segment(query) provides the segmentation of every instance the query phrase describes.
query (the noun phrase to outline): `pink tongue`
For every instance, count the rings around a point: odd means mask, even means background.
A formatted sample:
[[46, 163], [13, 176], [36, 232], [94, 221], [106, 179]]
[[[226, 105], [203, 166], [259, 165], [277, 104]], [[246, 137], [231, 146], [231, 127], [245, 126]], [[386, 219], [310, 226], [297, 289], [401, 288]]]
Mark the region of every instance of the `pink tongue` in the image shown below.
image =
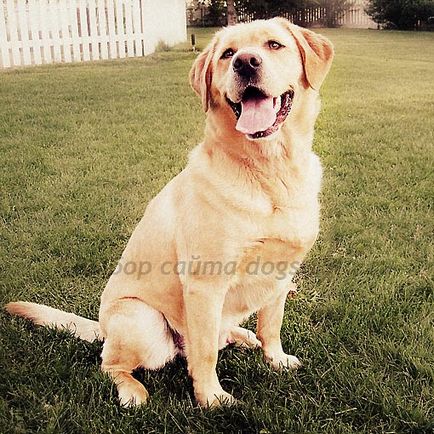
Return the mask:
[[264, 131], [271, 127], [276, 120], [276, 113], [273, 107], [273, 97], [269, 97], [265, 98], [251, 98], [242, 103], [242, 109], [241, 114], [236, 125], [236, 129], [244, 134], [253, 134], [260, 131]]

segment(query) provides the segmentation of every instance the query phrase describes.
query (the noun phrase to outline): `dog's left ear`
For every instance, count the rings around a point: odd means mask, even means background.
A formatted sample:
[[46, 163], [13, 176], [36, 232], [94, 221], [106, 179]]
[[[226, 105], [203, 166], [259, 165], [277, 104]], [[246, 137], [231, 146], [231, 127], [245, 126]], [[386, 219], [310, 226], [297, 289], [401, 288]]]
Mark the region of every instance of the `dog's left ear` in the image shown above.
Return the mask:
[[211, 98], [210, 91], [212, 76], [212, 68], [211, 63], [215, 49], [215, 42], [214, 38], [203, 51], [198, 56], [194, 62], [189, 75], [191, 85], [194, 90], [201, 98], [203, 108], [206, 113], [210, 106]]
[[293, 24], [288, 20], [281, 18], [276, 19], [289, 30], [295, 39], [301, 54], [303, 62], [303, 66], [307, 82], [314, 90], [319, 90], [326, 76], [330, 69], [334, 55], [334, 49], [332, 44], [326, 37], [302, 27]]

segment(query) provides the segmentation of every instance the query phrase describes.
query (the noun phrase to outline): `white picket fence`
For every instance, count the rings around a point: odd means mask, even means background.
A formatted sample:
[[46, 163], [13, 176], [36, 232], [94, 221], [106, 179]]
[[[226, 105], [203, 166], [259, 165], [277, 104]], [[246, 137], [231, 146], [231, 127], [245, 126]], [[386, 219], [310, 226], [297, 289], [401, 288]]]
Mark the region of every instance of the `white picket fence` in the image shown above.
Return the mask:
[[0, 0], [0, 67], [5, 67], [44, 64], [58, 62], [73, 62], [141, 56], [152, 53], [160, 40], [169, 45], [186, 40], [185, 0], [4, 0]]

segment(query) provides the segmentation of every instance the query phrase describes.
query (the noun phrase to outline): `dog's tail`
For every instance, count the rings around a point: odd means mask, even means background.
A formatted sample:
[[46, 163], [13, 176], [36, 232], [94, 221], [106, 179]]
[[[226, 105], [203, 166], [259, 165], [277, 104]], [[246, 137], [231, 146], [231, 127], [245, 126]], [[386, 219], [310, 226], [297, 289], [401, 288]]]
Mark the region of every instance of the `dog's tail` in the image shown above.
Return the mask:
[[9, 313], [26, 318], [38, 325], [55, 327], [60, 330], [69, 330], [78, 338], [91, 342], [98, 340], [102, 340], [100, 328], [98, 322], [67, 312], [56, 309], [45, 305], [20, 301], [8, 303], [5, 308]]

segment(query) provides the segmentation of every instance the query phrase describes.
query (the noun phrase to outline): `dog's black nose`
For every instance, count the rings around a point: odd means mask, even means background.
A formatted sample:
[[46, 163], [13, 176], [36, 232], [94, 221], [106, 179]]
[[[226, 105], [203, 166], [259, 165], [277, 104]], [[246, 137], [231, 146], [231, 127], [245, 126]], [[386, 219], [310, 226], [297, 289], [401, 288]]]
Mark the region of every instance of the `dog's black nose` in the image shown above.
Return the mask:
[[256, 74], [262, 63], [262, 59], [259, 55], [250, 53], [242, 53], [234, 57], [233, 64], [233, 70], [243, 77], [250, 77]]

